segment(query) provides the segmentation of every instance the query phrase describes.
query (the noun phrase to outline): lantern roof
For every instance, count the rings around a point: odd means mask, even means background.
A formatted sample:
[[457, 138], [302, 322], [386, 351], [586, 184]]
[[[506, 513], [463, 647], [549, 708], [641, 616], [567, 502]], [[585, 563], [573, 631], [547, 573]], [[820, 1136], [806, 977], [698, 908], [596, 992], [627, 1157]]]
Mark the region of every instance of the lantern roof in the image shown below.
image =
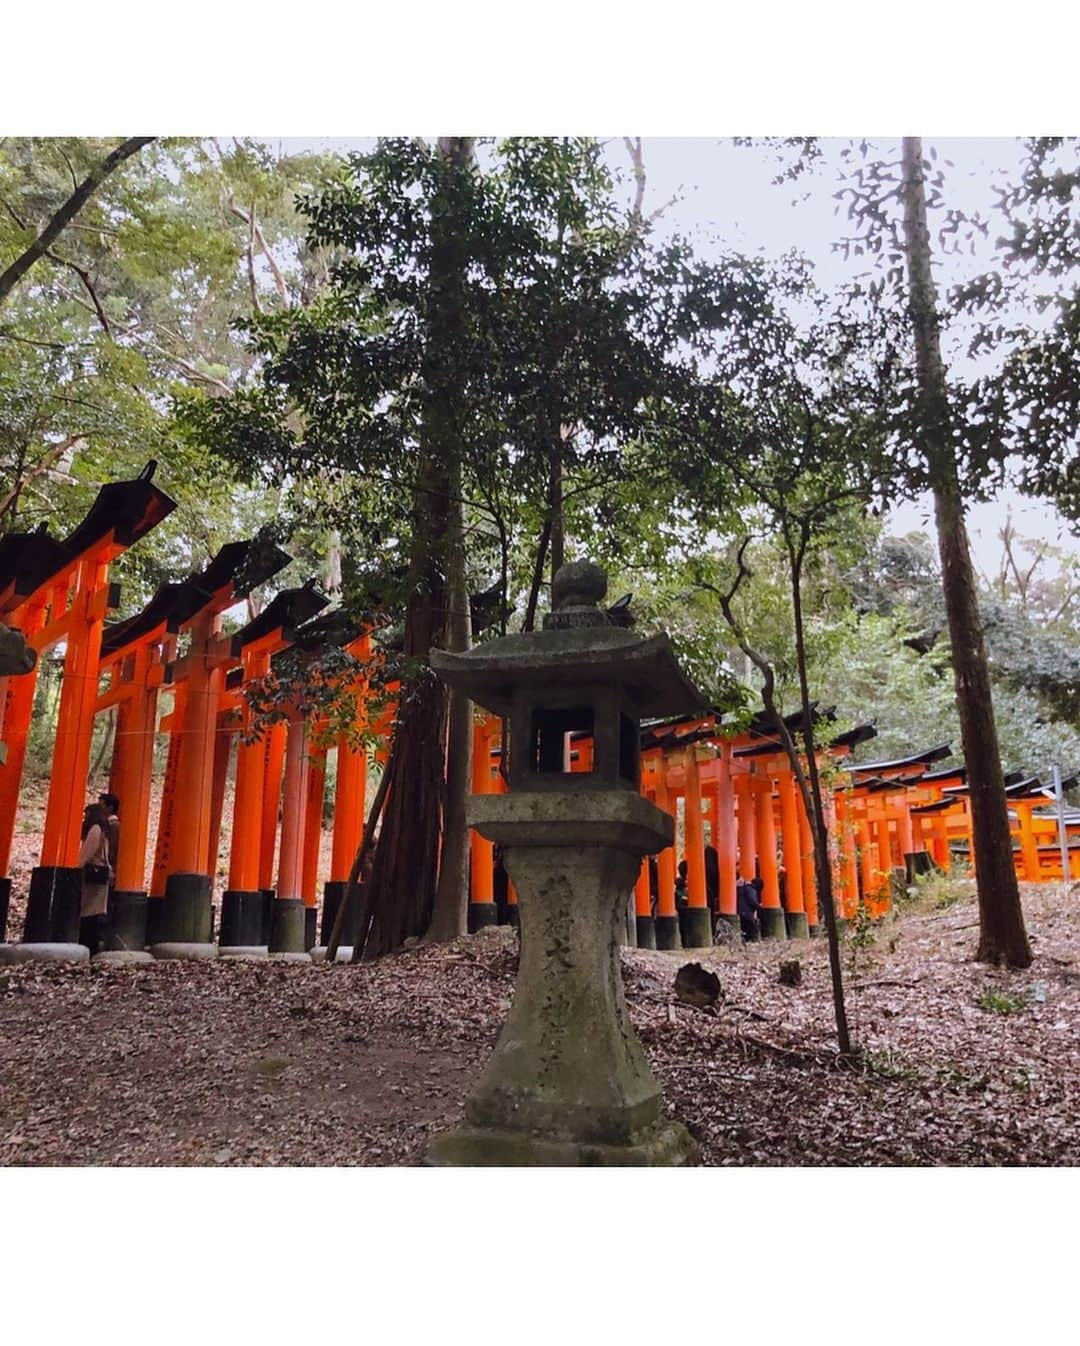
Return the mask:
[[552, 591], [556, 606], [544, 619], [544, 629], [496, 638], [463, 653], [431, 650], [431, 666], [443, 680], [495, 714], [507, 716], [516, 696], [582, 689], [583, 696], [601, 689], [618, 689], [634, 707], [638, 718], [685, 715], [707, 709], [706, 700], [683, 673], [666, 632], [642, 638], [626, 627], [625, 603], [617, 615], [598, 606], [608, 589], [604, 570], [586, 561], [563, 566], [553, 580]]

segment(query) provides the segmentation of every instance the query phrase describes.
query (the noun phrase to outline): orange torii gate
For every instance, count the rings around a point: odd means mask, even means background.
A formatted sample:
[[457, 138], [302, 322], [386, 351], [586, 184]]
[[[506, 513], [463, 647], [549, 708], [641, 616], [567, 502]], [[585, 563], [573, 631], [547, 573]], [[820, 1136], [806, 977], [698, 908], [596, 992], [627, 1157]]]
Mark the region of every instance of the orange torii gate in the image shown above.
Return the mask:
[[[736, 882], [761, 877], [765, 937], [780, 938], [817, 933], [819, 923], [811, 828], [783, 748], [764, 715], [759, 715], [746, 732], [734, 738], [723, 736], [715, 715], [642, 727], [641, 791], [676, 818], [681, 812], [687, 898], [682, 920], [675, 906], [676, 850], [670, 847], [656, 857], [655, 896], [649, 864], [643, 864], [634, 891], [636, 938], [641, 947], [703, 946], [712, 943], [713, 919], [736, 926]], [[471, 847], [470, 930], [495, 922], [500, 916], [494, 897], [494, 859], [491, 845], [473, 833]], [[486, 794], [507, 788], [499, 770], [501, 725], [493, 716], [478, 716], [474, 723], [473, 792]], [[586, 734], [567, 735], [566, 770], [590, 771], [593, 744]], [[875, 733], [871, 726], [860, 726], [822, 746], [821, 753], [842, 756]], [[841, 892], [852, 862], [844, 858], [841, 846], [832, 862]], [[796, 714], [786, 720], [796, 730], [802, 717]]]
[[[218, 614], [282, 568], [290, 558], [283, 552], [244, 541], [225, 545], [203, 570], [182, 581], [162, 584], [145, 609], [127, 620], [105, 628], [100, 669], [110, 684], [97, 700], [97, 711], [117, 706], [116, 738], [110, 774], [110, 791], [120, 799], [122, 845], [116, 860], [116, 888], [110, 898], [110, 920], [106, 937], [107, 947], [139, 949], [146, 943], [147, 921], [151, 920], [151, 942], [157, 942], [161, 909], [156, 903], [148, 915], [145, 871], [151, 780], [158, 694], [163, 685], [183, 697], [172, 676], [179, 632], [196, 626], [205, 613]], [[159, 821], [157, 855], [159, 885], [165, 880], [162, 871], [170, 853], [173, 820], [171, 793], [166, 817]], [[215, 853], [224, 781], [216, 766], [212, 787], [211, 835], [206, 851]], [[177, 756], [174, 752], [172, 784], [174, 789]], [[156, 896], [162, 899], [164, 890], [160, 885]]]
[[[327, 601], [309, 585], [280, 592], [258, 616], [231, 637], [220, 633], [220, 614], [238, 599], [233, 576], [219, 572], [220, 586], [189, 620], [191, 642], [186, 658], [171, 664], [164, 689], [174, 691], [174, 709], [160, 726], [170, 737], [148, 911], [148, 943], [210, 944], [212, 929], [212, 876], [216, 870], [221, 811], [233, 737], [241, 726], [242, 684], [267, 672], [271, 652], [286, 646], [301, 623], [324, 607]], [[226, 947], [254, 920], [261, 937], [266, 899], [258, 883], [253, 889], [237, 887], [237, 880], [250, 882], [252, 873], [258, 878], [261, 860], [266, 748], [262, 743], [241, 746], [237, 760], [236, 798], [229, 890], [221, 906]], [[280, 569], [288, 558], [277, 552], [260, 565], [245, 590]], [[269, 838], [271, 858], [277, 829], [277, 797], [275, 792]], [[253, 837], [251, 815], [254, 806], [260, 824]]]
[[[103, 485], [83, 523], [60, 543], [45, 533], [7, 535], [0, 553], [0, 613], [8, 625], [20, 629], [38, 654], [63, 640], [66, 649], [40, 864], [32, 872], [23, 941], [77, 943], [82, 879], [77, 863], [98, 687], [100, 652], [106, 612], [118, 602], [118, 590], [108, 582], [109, 564], [175, 509], [175, 502], [151, 481], [156, 465], [152, 459], [138, 478]], [[3, 733], [9, 748], [7, 764], [0, 769], [0, 870], [8, 866], [36, 682], [36, 671], [12, 682], [3, 698]]]
[[235, 543], [223, 548], [202, 574], [189, 581], [187, 609], [177, 626], [190, 634], [186, 654], [167, 663], [161, 691], [173, 693], [173, 711], [161, 719], [160, 730], [170, 735], [147, 911], [147, 944], [209, 945], [212, 935], [212, 876], [216, 868], [216, 846], [230, 741], [219, 734], [227, 673], [236, 662], [232, 637], [222, 634], [222, 615], [253, 587], [281, 569], [289, 557], [275, 548], [253, 554], [251, 543]]
[[[286, 734], [280, 860], [268, 938], [269, 953], [281, 955], [306, 955], [316, 944], [319, 845], [321, 840], [327, 747], [317, 743], [319, 725], [307, 722], [293, 706], [289, 712]], [[362, 750], [353, 748], [344, 734], [337, 741], [338, 763], [331, 870], [332, 912], [328, 921], [324, 908], [324, 936], [328, 938], [362, 834], [366, 787], [366, 757]], [[337, 609], [309, 621], [295, 633], [294, 649], [312, 653], [329, 646], [338, 646], [360, 661], [371, 656], [371, 635]], [[363, 701], [365, 687], [358, 689]]]

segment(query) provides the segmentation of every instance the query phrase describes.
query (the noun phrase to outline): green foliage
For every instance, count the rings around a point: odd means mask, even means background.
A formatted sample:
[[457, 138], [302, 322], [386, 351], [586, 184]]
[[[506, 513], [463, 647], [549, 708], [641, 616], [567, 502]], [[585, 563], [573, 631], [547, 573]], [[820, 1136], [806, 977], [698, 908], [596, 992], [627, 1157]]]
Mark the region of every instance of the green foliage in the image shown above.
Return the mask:
[[[43, 519], [60, 535], [79, 521], [103, 481], [136, 474], [151, 456], [159, 461], [158, 482], [180, 502], [176, 512], [118, 564], [125, 612], [135, 610], [163, 578], [176, 578], [204, 562], [224, 542], [251, 532], [274, 510], [273, 498], [239, 486], [219, 456], [176, 432], [169, 415], [172, 398], [218, 396], [250, 367], [255, 355], [233, 326], [255, 303], [263, 310], [299, 301], [327, 265], [307, 252], [292, 195], [325, 177], [326, 162], [309, 157], [278, 159], [252, 142], [158, 141], [129, 160], [104, 182], [52, 248], [16, 286], [0, 317], [0, 531], [31, 528]], [[0, 141], [0, 266], [13, 259], [115, 142], [72, 137]]]
[[988, 987], [980, 995], [976, 1001], [977, 1006], [986, 1012], [1004, 1015], [1017, 1014], [1027, 1008], [1028, 1002], [1024, 997], [1014, 995]]
[[[650, 531], [657, 515], [640, 472], [647, 462], [626, 449], [655, 433], [656, 409], [684, 398], [686, 374], [680, 344], [690, 331], [688, 313], [701, 297], [683, 245], [651, 246], [645, 226], [617, 206], [616, 185], [596, 140], [578, 138], [485, 141], [471, 170], [451, 172], [438, 150], [415, 140], [384, 140], [303, 202], [310, 248], [336, 254], [329, 284], [313, 304], [287, 312], [257, 316], [245, 325], [259, 363], [258, 376], [232, 398], [183, 402], [178, 411], [190, 434], [230, 460], [250, 482], [350, 484], [349, 509], [332, 518], [347, 547], [373, 563], [356, 576], [358, 589], [379, 589], [390, 611], [397, 607], [414, 520], [410, 514], [419, 453], [434, 432], [431, 417], [453, 389], [455, 443], [461, 447], [471, 572], [479, 586], [498, 584], [504, 613], [520, 605], [532, 582], [536, 541], [550, 523], [552, 462], [558, 459], [566, 532], [586, 546], [632, 498], [638, 511], [620, 516], [619, 537]], [[453, 309], [454, 331], [440, 329], [432, 301], [440, 211], [453, 208], [464, 283]]]

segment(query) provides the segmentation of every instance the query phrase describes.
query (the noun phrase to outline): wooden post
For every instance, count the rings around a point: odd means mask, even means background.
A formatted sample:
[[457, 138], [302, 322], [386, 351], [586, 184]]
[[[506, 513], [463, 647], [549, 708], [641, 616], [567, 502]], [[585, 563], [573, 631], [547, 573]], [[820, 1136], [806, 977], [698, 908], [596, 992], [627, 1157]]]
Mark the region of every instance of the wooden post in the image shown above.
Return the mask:
[[278, 816], [281, 799], [282, 774], [287, 730], [285, 723], [276, 723], [269, 728], [265, 739], [264, 785], [261, 816], [260, 837], [259, 884], [261, 890], [272, 890], [278, 827]]
[[797, 798], [797, 784], [792, 772], [788, 770], [780, 772], [778, 779], [781, 819], [781, 830], [786, 892], [786, 911], [785, 920], [789, 936], [806, 938], [809, 934], [808, 919], [804, 900], [801, 832]]
[[106, 610], [108, 561], [115, 548], [112, 543], [87, 555], [76, 568], [75, 595], [70, 613], [56, 739], [41, 853], [41, 867], [73, 867], [77, 865], [96, 703], [101, 640]]
[[[674, 894], [676, 875], [676, 862], [674, 846], [669, 846], [657, 854], [658, 880], [657, 914], [655, 924], [658, 949], [680, 949], [682, 945]], [[673, 816], [672, 800], [667, 781], [667, 759], [661, 752], [656, 779], [656, 806]]]
[[[494, 844], [470, 829], [470, 896], [468, 916], [468, 927], [471, 932], [497, 923], [498, 915], [494, 892]], [[492, 758], [493, 723], [486, 715], [478, 715], [474, 718], [471, 792], [480, 795], [493, 793], [495, 787]]]
[[684, 944], [688, 947], [709, 947], [712, 943], [711, 921], [707, 901], [704, 854], [704, 832], [701, 805], [700, 776], [695, 747], [691, 745], [683, 750], [685, 802], [684, 831], [685, 858], [687, 863], [687, 892], [688, 906], [685, 919]]
[[306, 722], [294, 710], [288, 722], [285, 752], [281, 836], [276, 897], [274, 901], [269, 948], [271, 954], [303, 955], [305, 951], [305, 921], [303, 895], [303, 860], [309, 765]]
[[[3, 740], [7, 750], [6, 762], [0, 769], [0, 875], [6, 876], [9, 867], [28, 738], [41, 659], [30, 672], [6, 679], [6, 693], [2, 710]], [[46, 602], [42, 600], [20, 610], [19, 628], [28, 640], [45, 624]]]
[[738, 878], [737, 847], [734, 794], [731, 770], [732, 744], [728, 741], [722, 744], [716, 787], [716, 838], [714, 843], [717, 848], [720, 886], [719, 911], [722, 920], [737, 927], [736, 887]]
[[734, 779], [734, 785], [737, 802], [738, 864], [738, 873], [746, 882], [756, 877], [757, 844], [755, 813], [751, 779], [747, 772], [739, 772]]
[[752, 782], [758, 849], [758, 857], [763, 885], [761, 895], [762, 909], [760, 913], [762, 939], [785, 939], [787, 931], [779, 896], [776, 837], [772, 798], [772, 783], [769, 777], [754, 777]]

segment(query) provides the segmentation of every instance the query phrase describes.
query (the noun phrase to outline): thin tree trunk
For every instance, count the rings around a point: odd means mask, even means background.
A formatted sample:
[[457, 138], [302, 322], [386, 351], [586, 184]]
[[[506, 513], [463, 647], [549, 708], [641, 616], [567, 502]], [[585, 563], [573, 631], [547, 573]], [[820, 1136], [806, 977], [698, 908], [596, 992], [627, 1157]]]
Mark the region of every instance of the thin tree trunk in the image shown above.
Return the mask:
[[81, 211], [100, 184], [125, 161], [157, 137], [134, 137], [125, 140], [110, 153], [77, 187], [72, 194], [53, 215], [35, 241], [0, 274], [0, 305], [2, 305], [10, 292], [26, 272], [45, 254], [67, 226]]
[[[466, 801], [471, 782], [473, 708], [469, 698], [456, 689], [450, 693], [443, 841], [440, 866], [431, 923], [426, 937], [432, 941], [445, 942], [467, 933], [469, 882], [469, 836], [466, 821]], [[454, 500], [449, 543], [448, 592], [450, 607], [448, 626], [448, 648], [454, 652], [465, 652], [471, 647], [471, 619], [466, 569], [464, 503], [462, 498], [460, 464], [450, 481]]]
[[950, 437], [950, 412], [940, 341], [936, 290], [932, 275], [923, 168], [921, 137], [903, 138], [903, 207], [909, 290], [909, 309], [914, 329], [917, 373], [921, 401], [923, 446], [930, 466], [943, 587], [951, 644], [957, 703], [971, 805], [980, 926], [977, 960], [1022, 969], [1032, 963], [1014, 867], [1006, 801], [983, 632], [965, 522], [956, 458]]
[[[829, 951], [831, 982], [840, 1051], [844, 1057], [851, 1056], [851, 1045], [846, 1010], [832, 879], [832, 871], [828, 851], [828, 832], [817, 760], [811, 701], [809, 691], [801, 587], [802, 564], [806, 545], [805, 531], [796, 547], [792, 547], [790, 537], [786, 538], [790, 563], [797, 666], [799, 680], [807, 774], [809, 779], [809, 800], [807, 796], [806, 781], [796, 769], [805, 808], [813, 823], [814, 864], [820, 905], [824, 913]], [[788, 732], [780, 719], [782, 734]]]
[[759, 670], [763, 679], [762, 696], [763, 704], [772, 717], [797, 783], [814, 836], [814, 863], [820, 903], [825, 916], [838, 1047], [841, 1057], [851, 1057], [852, 1049], [847, 1016], [830, 866], [828, 862], [828, 833], [817, 766], [807, 676], [801, 602], [801, 551], [797, 561], [789, 543], [789, 558], [792, 562], [792, 593], [805, 745], [805, 768], [792, 735], [775, 700], [775, 672], [769, 660], [749, 643], [730, 605], [743, 579], [748, 574], [743, 559], [748, 537], [738, 552], [738, 573], [732, 589], [726, 594], [718, 593], [723, 614], [747, 660]]
[[551, 576], [552, 580], [564, 564], [565, 550], [563, 499], [563, 448], [561, 436], [554, 437], [550, 460], [549, 497]]
[[531, 632], [534, 628], [537, 608], [551, 533], [552, 522], [550, 514], [545, 520], [537, 546], [535, 562], [526, 609], [521, 628], [521, 632]]

